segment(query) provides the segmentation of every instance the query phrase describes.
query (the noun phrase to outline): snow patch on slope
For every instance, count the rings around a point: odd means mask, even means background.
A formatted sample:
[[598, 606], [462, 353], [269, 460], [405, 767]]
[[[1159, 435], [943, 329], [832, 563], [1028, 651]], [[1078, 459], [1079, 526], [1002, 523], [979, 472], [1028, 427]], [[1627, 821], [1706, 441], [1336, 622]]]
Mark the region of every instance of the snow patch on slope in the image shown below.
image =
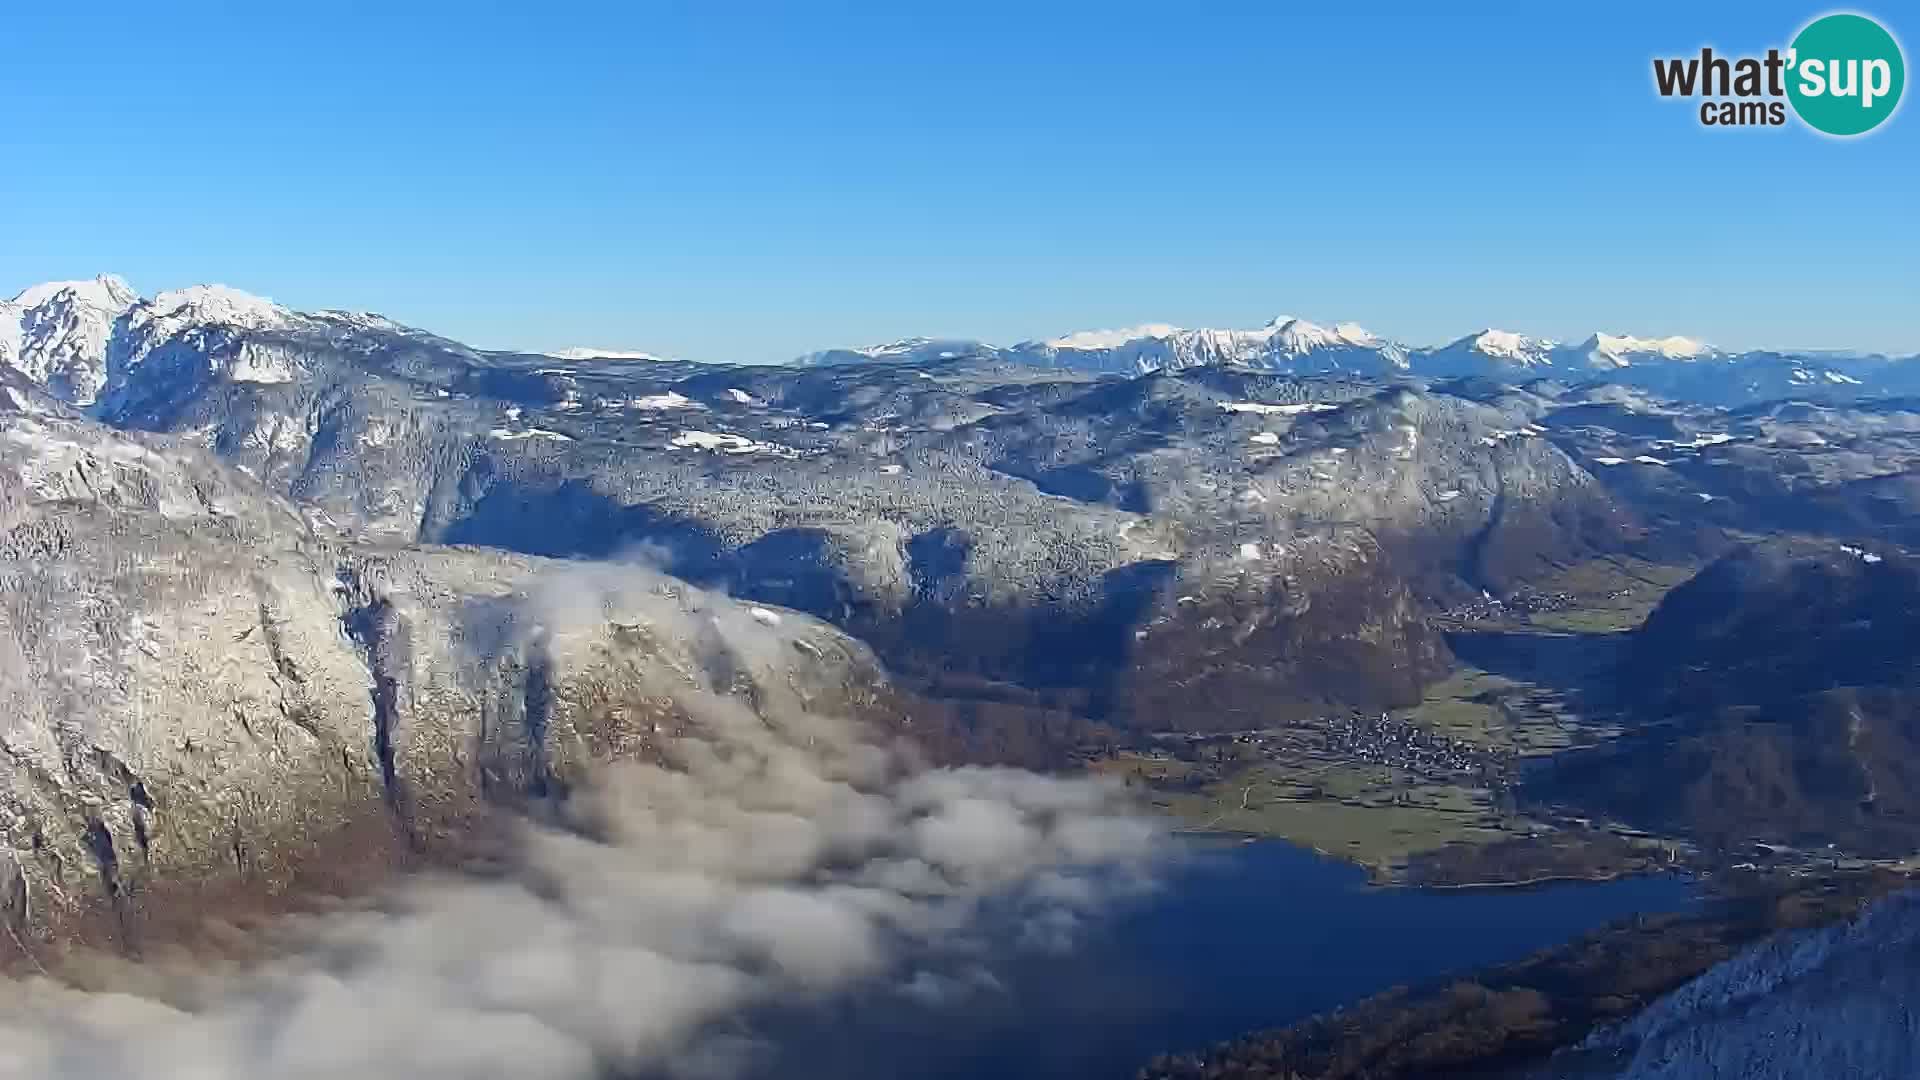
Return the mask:
[[587, 347], [568, 347], [560, 349], [544, 351], [541, 355], [569, 361], [583, 361], [601, 359], [623, 359], [657, 361], [666, 361], [670, 359], [648, 352], [642, 351]]
[[642, 411], [663, 411], [685, 409], [699, 409], [704, 407], [684, 396], [672, 390], [663, 393], [643, 396], [627, 400], [625, 404], [625, 408]]
[[1292, 416], [1337, 410], [1340, 406], [1323, 402], [1312, 402], [1281, 404], [1272, 404], [1253, 402], [1222, 402], [1217, 405], [1223, 412]]
[[516, 441], [532, 439], [544, 439], [563, 442], [574, 441], [570, 435], [533, 426], [524, 430], [516, 430], [504, 428], [493, 428], [489, 433], [491, 438], [502, 441]]
[[714, 452], [732, 455], [761, 454], [783, 457], [798, 457], [798, 450], [775, 443], [759, 441], [732, 433], [720, 433], [695, 430], [682, 431], [668, 442], [672, 448]]

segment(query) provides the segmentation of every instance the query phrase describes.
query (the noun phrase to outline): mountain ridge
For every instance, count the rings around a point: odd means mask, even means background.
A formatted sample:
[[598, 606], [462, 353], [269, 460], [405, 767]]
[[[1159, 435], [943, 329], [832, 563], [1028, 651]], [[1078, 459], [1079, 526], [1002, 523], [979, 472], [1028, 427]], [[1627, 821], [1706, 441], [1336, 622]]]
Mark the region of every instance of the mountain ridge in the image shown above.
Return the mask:
[[[1683, 336], [1650, 337], [1598, 331], [1573, 344], [1490, 327], [1439, 345], [1415, 345], [1386, 339], [1353, 322], [1319, 323], [1284, 314], [1252, 329], [1190, 328], [1154, 323], [1113, 330], [1088, 330], [1001, 346], [970, 338], [913, 337], [874, 346], [826, 348], [793, 359], [791, 366], [814, 367], [869, 363], [933, 364], [973, 359], [1096, 374], [1132, 375], [1204, 367], [1241, 367], [1299, 375], [1348, 375], [1423, 379], [1479, 376], [1512, 383], [1538, 378], [1621, 383], [1692, 401], [1724, 405], [1810, 394], [1829, 396], [1920, 392], [1920, 358], [1834, 350], [1723, 350]], [[434, 339], [475, 356], [543, 356], [565, 364], [626, 360], [682, 363], [645, 350], [571, 347], [539, 352], [475, 349], [372, 313], [329, 309], [298, 311], [228, 285], [195, 285], [143, 297], [121, 277], [105, 274], [90, 280], [48, 282], [27, 287], [0, 305], [0, 363], [15, 368], [59, 399], [83, 408], [98, 408], [122, 396], [132, 371], [157, 353], [214, 351], [235, 333], [293, 332]], [[293, 376], [278, 363], [252, 356], [228, 367], [234, 378], [260, 380]]]

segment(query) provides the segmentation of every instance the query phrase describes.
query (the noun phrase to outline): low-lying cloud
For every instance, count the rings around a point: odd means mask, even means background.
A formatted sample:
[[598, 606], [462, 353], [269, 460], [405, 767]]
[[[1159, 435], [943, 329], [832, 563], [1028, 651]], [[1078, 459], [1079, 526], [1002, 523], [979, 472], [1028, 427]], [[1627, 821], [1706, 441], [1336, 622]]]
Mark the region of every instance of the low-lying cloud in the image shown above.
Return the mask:
[[[611, 765], [574, 793], [558, 825], [525, 824], [509, 863], [487, 876], [429, 876], [407, 882], [376, 906], [288, 922], [279, 955], [240, 974], [147, 969], [121, 975], [118, 992], [83, 991], [40, 977], [0, 988], [0, 1079], [328, 1080], [379, 1077], [461, 1080], [563, 1080], [607, 1076], [728, 1077], [779, 1054], [778, 1044], [753, 1022], [757, 1012], [881, 989], [924, 1008], [962, 1008], [977, 996], [1003, 992], [992, 963], [1000, 949], [1062, 949], [1114, 891], [1144, 884], [1158, 835], [1112, 785], [994, 768], [923, 769], [842, 719], [787, 706], [775, 691], [750, 706], [734, 696], [691, 689], [675, 698], [691, 719], [688, 733], [661, 746], [662, 761]], [[548, 642], [608, 617], [647, 617], [669, 633], [707, 634], [748, 661], [777, 633], [729, 604], [698, 610], [654, 598], [648, 582], [596, 572], [555, 581], [529, 609]]]

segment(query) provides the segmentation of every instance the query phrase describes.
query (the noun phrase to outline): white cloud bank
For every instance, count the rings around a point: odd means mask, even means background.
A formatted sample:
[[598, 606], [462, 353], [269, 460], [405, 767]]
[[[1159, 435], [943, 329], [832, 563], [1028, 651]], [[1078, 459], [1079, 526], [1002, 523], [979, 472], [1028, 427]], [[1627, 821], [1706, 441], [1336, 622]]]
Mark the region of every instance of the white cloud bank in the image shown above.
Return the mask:
[[[288, 922], [279, 956], [241, 974], [145, 967], [118, 972], [115, 992], [81, 991], [40, 977], [0, 987], [0, 1078], [7, 1080], [365, 1080], [562, 1080], [636, 1074], [697, 1077], [731, 1076], [773, 1051], [751, 1025], [754, 1010], [887, 985], [929, 1007], [995, 991], [988, 946], [1059, 948], [1116, 884], [1142, 884], [1159, 845], [1156, 827], [1129, 812], [1115, 786], [1001, 769], [917, 770], [840, 719], [761, 701], [758, 710], [733, 697], [691, 692], [682, 699], [695, 732], [668, 744], [665, 762], [614, 765], [572, 800], [564, 828], [526, 824], [515, 858], [497, 875], [417, 878], [374, 907]], [[564, 635], [568, 620], [603, 618], [608, 576], [584, 575], [557, 585], [538, 607], [546, 631]], [[755, 636], [784, 631], [714, 613], [675, 632], [737, 634], [742, 651], [769, 647]], [[697, 616], [655, 605], [652, 616], [685, 622]]]

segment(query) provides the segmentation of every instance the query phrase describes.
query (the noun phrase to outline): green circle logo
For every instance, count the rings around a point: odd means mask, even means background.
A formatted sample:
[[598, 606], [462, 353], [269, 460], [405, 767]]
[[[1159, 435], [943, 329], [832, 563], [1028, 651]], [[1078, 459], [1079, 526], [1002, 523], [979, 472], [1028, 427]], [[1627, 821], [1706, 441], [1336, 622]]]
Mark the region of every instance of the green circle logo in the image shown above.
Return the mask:
[[1862, 15], [1843, 13], [1824, 16], [1807, 25], [1793, 40], [1789, 54], [1788, 97], [1796, 114], [1812, 128], [1832, 136], [1855, 136], [1869, 131], [1893, 115], [1904, 88], [1904, 58], [1894, 37], [1877, 22]]

